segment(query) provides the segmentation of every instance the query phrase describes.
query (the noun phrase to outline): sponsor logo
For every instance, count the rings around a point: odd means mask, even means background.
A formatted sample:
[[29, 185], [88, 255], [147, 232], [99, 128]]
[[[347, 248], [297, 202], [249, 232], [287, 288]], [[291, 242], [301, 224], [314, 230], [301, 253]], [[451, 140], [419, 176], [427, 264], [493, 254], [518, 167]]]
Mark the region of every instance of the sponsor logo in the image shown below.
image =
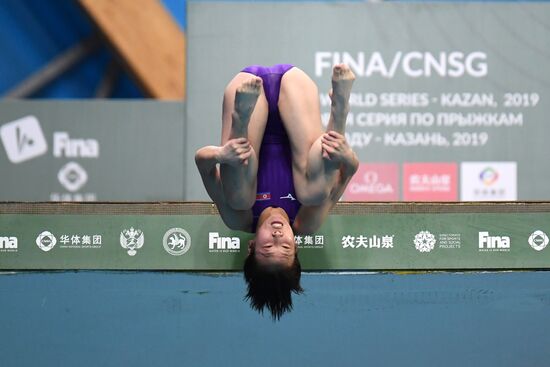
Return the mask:
[[240, 252], [240, 239], [237, 237], [221, 237], [218, 232], [209, 232], [209, 242], [208, 240], [209, 247], [209, 252]]
[[353, 177], [347, 187], [344, 195], [345, 199], [351, 201], [398, 201], [398, 164], [368, 163], [370, 164], [361, 163], [356, 174]]
[[270, 200], [271, 198], [271, 193], [269, 192], [264, 192], [262, 193], [257, 193], [256, 197], [256, 201], [261, 201]]
[[88, 176], [86, 172], [78, 163], [74, 162], [70, 162], [61, 168], [58, 174], [58, 179], [61, 184], [68, 190], [72, 192], [78, 191], [81, 187], [85, 185], [88, 179]]
[[443, 249], [460, 249], [461, 247], [461, 234], [457, 233], [442, 233], [444, 234], [439, 234], [437, 244], [438, 242], [438, 248]]
[[33, 116], [27, 116], [22, 118], [5, 124], [0, 127], [0, 136], [7, 154], [9, 160], [15, 165], [42, 155], [47, 152], [47, 144], [39, 122], [37, 118]]
[[100, 249], [102, 245], [102, 235], [96, 234], [63, 234], [59, 236], [59, 248], [76, 249]]
[[[73, 161], [66, 164], [60, 169], [57, 176], [60, 183], [68, 192], [54, 192], [50, 194], [50, 201], [73, 201], [80, 202], [84, 201], [88, 202], [93, 201], [97, 201], [97, 193], [81, 193], [76, 191], [80, 191], [88, 181], [88, 174], [84, 168], [79, 164]], [[57, 158], [98, 158], [100, 149], [98, 141], [94, 139], [75, 139], [70, 137], [68, 132], [60, 131], [62, 132], [54, 132], [53, 137], [53, 155]]]
[[280, 199], [291, 199], [289, 200], [294, 201], [297, 200], [293, 197], [291, 193], [288, 193], [288, 195], [280, 197]]
[[137, 230], [132, 227], [130, 229], [126, 229], [121, 232], [120, 237], [120, 243], [123, 248], [127, 250], [128, 255], [135, 256], [137, 252], [137, 250], [144, 246], [144, 235], [142, 231], [138, 229]]
[[414, 241], [415, 247], [418, 251], [424, 253], [428, 253], [432, 251], [437, 248], [440, 249], [460, 249], [462, 244], [461, 239], [461, 233], [441, 233], [433, 234], [428, 231], [422, 231], [415, 235]]
[[372, 235], [362, 234], [360, 235], [344, 235], [341, 242], [342, 248], [357, 249], [363, 248], [368, 249], [390, 249], [394, 247], [394, 235]]
[[51, 193], [50, 196], [50, 201], [62, 201], [87, 202], [97, 201], [97, 195], [94, 193]]
[[435, 245], [437, 241], [434, 235], [428, 231], [422, 231], [415, 235], [414, 243], [417, 250], [423, 253], [426, 252], [431, 252], [435, 247]]
[[479, 251], [486, 252], [509, 252], [511, 244], [510, 237], [508, 236], [491, 236], [488, 231], [479, 232]]
[[85, 158], [99, 158], [99, 145], [97, 140], [93, 139], [70, 139], [68, 132], [55, 132], [53, 135], [53, 153], [54, 157], [61, 158], [61, 157], [74, 158], [80, 157]]
[[39, 248], [44, 251], [47, 252], [54, 248], [57, 242], [56, 238], [51, 232], [47, 231], [42, 231], [44, 232], [40, 233], [36, 239], [36, 243]]
[[166, 251], [171, 255], [175, 256], [179, 256], [185, 254], [189, 249], [191, 245], [191, 238], [188, 232], [181, 228], [172, 228], [165, 233], [163, 237], [163, 246]]
[[491, 167], [488, 167], [481, 171], [479, 178], [484, 185], [486, 186], [490, 186], [494, 184], [498, 179], [499, 176], [498, 171]]
[[457, 201], [457, 165], [454, 163], [405, 163], [403, 166], [403, 199], [406, 201]]
[[496, 201], [517, 200], [517, 166], [516, 162], [463, 162], [461, 165], [461, 200], [466, 201]]
[[17, 237], [11, 236], [0, 236], [0, 252], [17, 252], [18, 248], [18, 241]]
[[548, 236], [544, 232], [540, 230], [537, 230], [531, 234], [528, 240], [528, 242], [532, 248], [538, 251], [542, 251], [548, 245], [549, 241], [549, 240]]
[[325, 240], [324, 235], [295, 235], [294, 237], [296, 246], [300, 248], [323, 248], [324, 246]]

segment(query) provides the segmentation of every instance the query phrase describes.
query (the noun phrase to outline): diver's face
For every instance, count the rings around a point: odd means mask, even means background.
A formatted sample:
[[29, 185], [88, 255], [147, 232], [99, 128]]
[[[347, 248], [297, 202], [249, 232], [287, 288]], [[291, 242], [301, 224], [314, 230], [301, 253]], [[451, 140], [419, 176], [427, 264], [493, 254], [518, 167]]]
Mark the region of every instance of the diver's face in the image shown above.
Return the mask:
[[292, 228], [286, 215], [283, 210], [270, 208], [271, 210], [267, 213], [261, 213], [264, 218], [260, 217], [260, 223], [256, 231], [256, 236], [255, 243], [251, 246], [254, 246], [254, 255], [259, 263], [263, 265], [272, 265], [277, 264], [289, 266], [293, 263], [296, 253], [296, 247], [294, 239], [294, 234]]

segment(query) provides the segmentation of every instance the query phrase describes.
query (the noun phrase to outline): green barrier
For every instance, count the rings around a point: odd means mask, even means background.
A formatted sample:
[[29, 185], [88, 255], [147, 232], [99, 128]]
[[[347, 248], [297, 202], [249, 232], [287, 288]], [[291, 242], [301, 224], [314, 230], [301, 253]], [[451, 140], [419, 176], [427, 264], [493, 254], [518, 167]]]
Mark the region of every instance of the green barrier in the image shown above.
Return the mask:
[[[550, 251], [547, 247], [550, 228], [550, 202], [508, 202], [504, 203], [339, 203], [318, 233], [295, 236], [304, 270], [447, 270], [472, 269], [550, 269]], [[251, 235], [227, 229], [211, 203], [0, 203], [0, 270], [106, 269], [130, 270], [236, 271], [241, 269]]]

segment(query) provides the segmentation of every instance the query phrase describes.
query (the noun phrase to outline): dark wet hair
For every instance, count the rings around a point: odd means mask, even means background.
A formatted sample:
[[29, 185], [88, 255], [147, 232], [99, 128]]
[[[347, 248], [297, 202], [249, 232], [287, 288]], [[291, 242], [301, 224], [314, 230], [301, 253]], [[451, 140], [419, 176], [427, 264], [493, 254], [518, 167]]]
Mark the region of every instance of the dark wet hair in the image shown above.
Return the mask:
[[259, 265], [252, 251], [245, 260], [244, 269], [244, 277], [249, 289], [244, 299], [250, 301], [250, 307], [262, 314], [266, 307], [271, 314], [273, 321], [279, 320], [284, 313], [293, 310], [291, 293], [302, 294], [303, 290], [300, 284], [301, 272], [301, 266], [296, 253], [294, 261], [290, 267], [278, 264], [265, 266]]

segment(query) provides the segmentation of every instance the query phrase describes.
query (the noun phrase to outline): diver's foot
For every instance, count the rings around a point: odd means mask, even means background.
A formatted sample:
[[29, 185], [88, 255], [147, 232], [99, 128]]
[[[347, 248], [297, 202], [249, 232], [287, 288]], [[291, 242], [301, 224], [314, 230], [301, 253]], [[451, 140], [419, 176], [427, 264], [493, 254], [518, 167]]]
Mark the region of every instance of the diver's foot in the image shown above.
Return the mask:
[[348, 66], [344, 64], [338, 64], [333, 67], [332, 82], [332, 88], [330, 92], [331, 102], [332, 100], [331, 111], [336, 117], [345, 117], [349, 111], [349, 100], [353, 83], [355, 79], [355, 76]]
[[233, 137], [246, 137], [249, 121], [261, 91], [262, 85], [262, 79], [258, 77], [254, 76], [236, 89], [235, 102], [232, 123], [232, 127]]

